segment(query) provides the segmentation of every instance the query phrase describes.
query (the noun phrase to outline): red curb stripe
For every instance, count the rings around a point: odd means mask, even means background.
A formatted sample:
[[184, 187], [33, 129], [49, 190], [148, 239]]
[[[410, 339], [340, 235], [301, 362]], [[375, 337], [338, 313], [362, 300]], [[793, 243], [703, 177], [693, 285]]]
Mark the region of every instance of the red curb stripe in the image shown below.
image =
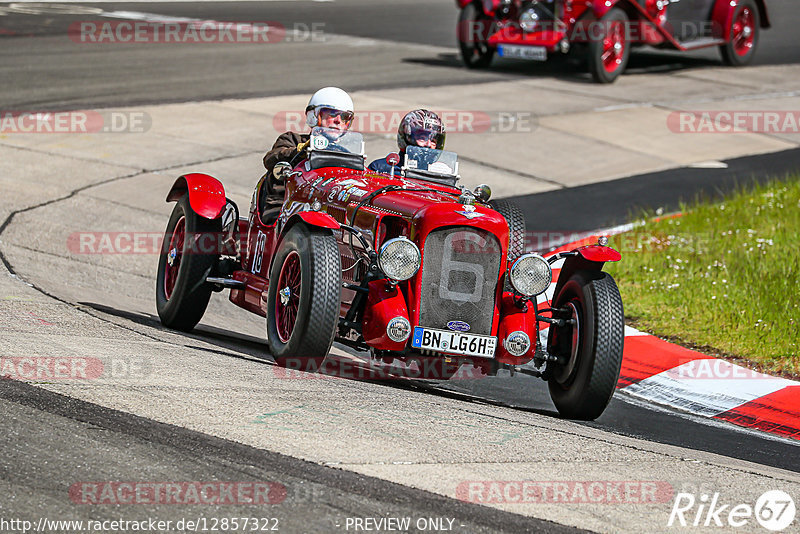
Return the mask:
[[617, 388], [622, 388], [641, 381], [650, 377], [694, 360], [709, 359], [716, 359], [711, 356], [706, 355], [669, 343], [651, 335], [643, 335], [641, 336], [626, 336], [625, 341], [622, 366]]
[[796, 386], [790, 386], [772, 393], [728, 411], [714, 417], [741, 426], [751, 428], [800, 440], [800, 385]]

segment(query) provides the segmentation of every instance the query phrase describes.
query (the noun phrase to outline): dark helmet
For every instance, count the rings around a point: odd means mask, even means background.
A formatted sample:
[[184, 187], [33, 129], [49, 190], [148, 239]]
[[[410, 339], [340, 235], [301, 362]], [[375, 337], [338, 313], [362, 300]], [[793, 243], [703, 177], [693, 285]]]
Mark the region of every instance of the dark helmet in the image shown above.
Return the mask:
[[407, 146], [417, 146], [419, 140], [434, 140], [437, 150], [444, 150], [446, 134], [444, 123], [437, 114], [427, 110], [419, 109], [410, 112], [404, 117], [399, 125], [397, 139], [398, 147], [401, 151], [405, 151]]

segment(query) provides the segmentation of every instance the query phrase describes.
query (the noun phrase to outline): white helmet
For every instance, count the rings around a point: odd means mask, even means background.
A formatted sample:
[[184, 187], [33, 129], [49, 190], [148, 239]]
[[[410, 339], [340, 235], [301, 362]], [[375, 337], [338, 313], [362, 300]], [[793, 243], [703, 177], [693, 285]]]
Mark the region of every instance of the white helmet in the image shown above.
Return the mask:
[[318, 126], [319, 122], [318, 111], [323, 108], [327, 108], [351, 114], [348, 122], [348, 128], [354, 112], [354, 105], [352, 100], [348, 93], [341, 89], [336, 87], [326, 87], [317, 91], [311, 98], [306, 109], [306, 114], [307, 124], [312, 128]]

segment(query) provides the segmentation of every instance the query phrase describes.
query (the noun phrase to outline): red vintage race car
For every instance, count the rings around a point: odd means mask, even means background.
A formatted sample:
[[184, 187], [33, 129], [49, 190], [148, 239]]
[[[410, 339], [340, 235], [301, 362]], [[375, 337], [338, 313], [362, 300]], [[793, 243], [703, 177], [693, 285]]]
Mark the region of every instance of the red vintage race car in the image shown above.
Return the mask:
[[770, 26], [765, 0], [455, 0], [461, 10], [458, 28], [458, 37], [463, 60], [470, 69], [488, 67], [495, 54], [507, 58], [546, 61], [551, 54], [571, 52], [576, 46], [586, 53], [589, 70], [596, 82], [611, 83], [625, 70], [632, 47], [647, 45], [684, 51], [718, 46], [725, 64], [736, 66], [748, 64], [753, 58], [758, 44], [761, 29]]
[[[548, 380], [552, 398], [559, 411], [569, 418], [594, 419], [602, 413], [614, 392], [621, 364], [624, 334], [622, 302], [614, 280], [601, 270], [605, 261], [618, 261], [621, 254], [603, 244], [583, 247], [548, 258], [524, 251], [525, 222], [518, 208], [506, 200], [490, 202], [489, 186], [479, 186], [474, 192], [458, 186], [458, 163], [456, 153], [409, 146], [402, 166], [396, 153], [386, 158], [395, 167], [390, 175], [365, 170], [362, 134], [315, 128], [302, 162], [279, 163], [274, 172], [286, 185], [285, 202], [277, 209], [269, 209], [263, 180], [256, 189], [247, 219], [238, 217], [238, 207], [226, 198], [222, 183], [205, 174], [187, 174], [177, 179], [166, 199], [177, 202], [168, 224], [158, 267], [156, 295], [158, 314], [166, 327], [189, 331], [201, 320], [213, 291], [228, 288], [230, 302], [266, 318], [266, 336], [271, 353], [278, 365], [315, 370], [321, 366], [334, 341], [361, 351], [372, 364], [401, 364], [443, 370], [443, 375], [422, 378], [448, 378], [465, 362], [487, 374], [528, 364], [528, 373]], [[550, 308], [538, 306], [536, 296], [551, 288], [552, 262], [565, 257]], [[549, 325], [545, 348], [539, 336], [540, 323]]]

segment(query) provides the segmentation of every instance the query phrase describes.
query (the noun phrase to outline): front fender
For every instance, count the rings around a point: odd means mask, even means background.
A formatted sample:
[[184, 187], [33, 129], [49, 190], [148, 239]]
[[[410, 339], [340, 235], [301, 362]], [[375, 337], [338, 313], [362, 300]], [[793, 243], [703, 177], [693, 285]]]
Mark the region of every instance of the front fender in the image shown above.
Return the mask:
[[181, 176], [175, 181], [166, 198], [167, 202], [177, 201], [188, 192], [190, 205], [193, 211], [202, 217], [212, 220], [221, 216], [227, 202], [223, 185], [216, 179], [209, 175], [200, 173], [191, 173]]
[[620, 261], [622, 255], [617, 251], [610, 247], [599, 245], [588, 245], [580, 247], [575, 250], [584, 259], [594, 262]]
[[621, 254], [617, 251], [610, 247], [598, 245], [590, 245], [576, 248], [577, 255], [567, 256], [559, 273], [558, 278], [553, 294], [553, 300], [555, 301], [563, 286], [575, 272], [583, 270], [596, 271], [602, 271], [605, 262], [610, 261], [615, 262], [621, 260]]
[[[326, 213], [313, 211], [304, 211], [293, 214], [287, 221], [283, 227], [271, 250], [277, 251], [283, 239], [290, 229], [297, 224], [306, 224], [312, 227], [332, 230], [339, 229], [341, 225], [333, 217]], [[272, 262], [274, 259], [274, 254], [270, 261], [270, 273], [272, 268]]]
[[335, 230], [340, 228], [340, 223], [335, 220], [332, 216], [324, 212], [310, 211], [304, 211], [296, 214], [291, 217], [287, 225], [287, 229], [294, 224], [299, 219], [311, 226]]

